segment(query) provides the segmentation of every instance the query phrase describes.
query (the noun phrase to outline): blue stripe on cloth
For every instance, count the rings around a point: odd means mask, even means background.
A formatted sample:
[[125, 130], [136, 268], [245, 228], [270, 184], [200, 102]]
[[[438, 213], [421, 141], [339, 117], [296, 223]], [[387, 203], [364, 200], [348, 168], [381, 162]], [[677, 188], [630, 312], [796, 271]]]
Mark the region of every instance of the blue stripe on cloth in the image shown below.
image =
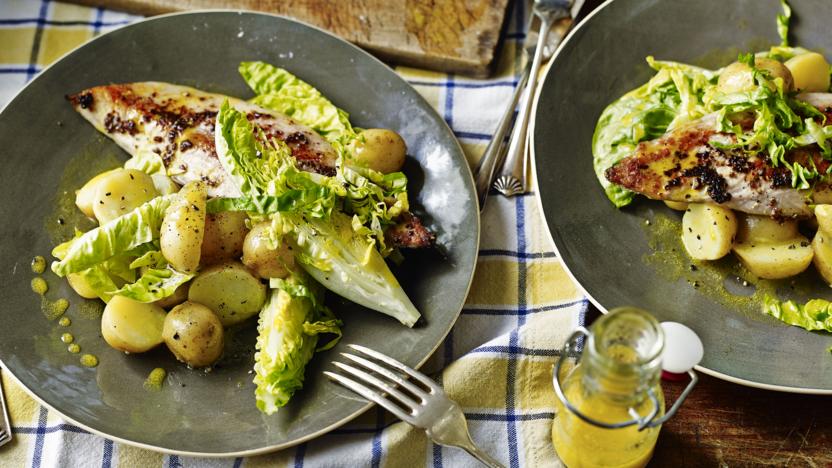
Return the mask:
[[39, 468], [41, 464], [46, 431], [45, 431], [47, 420], [47, 411], [42, 405], [39, 411], [38, 424], [36, 432], [36, 435], [32, 458], [32, 468]]
[[556, 252], [544, 252], [522, 253], [510, 250], [496, 249], [484, 249], [479, 251], [479, 257], [488, 256], [504, 256], [516, 258], [532, 259], [553, 258], [557, 258]]
[[469, 354], [503, 354], [508, 356], [510, 361], [516, 363], [516, 356], [523, 356], [546, 357], [555, 357], [561, 355], [561, 349], [526, 348], [510, 342], [508, 346], [504, 345], [495, 345], [481, 346], [469, 351]]
[[29, 74], [34, 75], [40, 71], [38, 67], [31, 65], [21, 68], [0, 68], [0, 73], [11, 74]]
[[45, 18], [33, 18], [11, 19], [0, 19], [0, 26], [6, 26], [32, 24], [39, 26], [55, 26], [59, 27], [66, 26], [89, 26], [108, 27], [128, 24], [132, 21], [126, 20], [109, 22], [72, 21], [49, 20]]
[[41, 430], [46, 434], [63, 431], [84, 434], [89, 434], [89, 432], [76, 426], [68, 424], [60, 424], [53, 426], [48, 426], [44, 428], [36, 428], [21, 426], [13, 426], [12, 429], [13, 433], [26, 434], [34, 434]]
[[297, 447], [295, 455], [294, 464], [294, 468], [303, 468], [304, 464], [304, 460], [305, 454], [307, 447], [307, 443], [302, 443]]
[[[29, 71], [33, 65], [37, 63], [37, 56], [39, 52], [40, 44], [42, 36], [43, 24], [40, 22], [46, 20], [48, 14], [49, 0], [43, 0], [39, 10], [38, 22], [36, 28], [32, 46], [32, 51], [30, 57], [30, 64]], [[31, 73], [27, 71], [27, 83], [36, 73]]]
[[[508, 359], [507, 391], [506, 395], [507, 419], [507, 431], [509, 450], [509, 460], [510, 466], [515, 467], [519, 466], [519, 453], [517, 427], [513, 418], [516, 403], [515, 399], [516, 377], [518, 362], [516, 353], [509, 352]], [[519, 329], [525, 323], [526, 307], [526, 283], [527, 275], [525, 258], [519, 257], [518, 262], [518, 312], [517, 327], [509, 334], [509, 348], [519, 348]], [[516, 209], [517, 251], [522, 254], [526, 252], [525, 219], [525, 199], [516, 197]]]
[[243, 458], [241, 457], [236, 457], [234, 461], [233, 468], [239, 468], [241, 467], [243, 462]]
[[448, 366], [454, 359], [453, 354], [453, 327], [448, 333], [445, 339], [443, 358], [443, 368]]
[[103, 8], [97, 6], [96, 10], [95, 19], [92, 24], [93, 28], [93, 36], [98, 35], [100, 31], [102, 26], [103, 12]]
[[[517, 79], [510, 80], [490, 81], [479, 83], [473, 83], [454, 81], [454, 87], [468, 89], [477, 89], [495, 87], [509, 87], [514, 88], [517, 84]], [[408, 83], [414, 86], [420, 86], [443, 87], [447, 85], [447, 82], [436, 82], [413, 80], [408, 80]]]
[[[481, 133], [453, 130], [454, 133], [457, 137], [462, 138], [477, 140], [489, 140], [492, 138], [492, 134]], [[450, 118], [446, 117], [446, 121]], [[450, 121], [449, 124], [450, 127]]]
[[183, 466], [178, 456], [176, 455], [170, 455], [168, 461], [168, 468], [180, 468]]
[[433, 468], [442, 468], [443, 466], [442, 451], [442, 447], [438, 444], [432, 443]]
[[454, 74], [448, 74], [447, 79], [445, 85], [445, 99], [444, 108], [445, 120], [450, 128], [453, 128], [453, 117], [454, 95], [455, 84], [454, 81]]
[[588, 302], [585, 298], [580, 300], [561, 304], [550, 305], [537, 307], [526, 307], [523, 311], [512, 309], [500, 309], [486, 308], [466, 307], [462, 309], [462, 314], [467, 315], [507, 316], [518, 315], [523, 314], [528, 315], [562, 309], [580, 304], [584, 305], [584, 310]]
[[377, 418], [376, 422], [377, 428], [372, 438], [371, 451], [372, 458], [371, 463], [372, 468], [379, 468], [381, 463], [382, 455], [382, 445], [381, 441], [384, 424], [384, 412], [382, 408], [377, 406], [376, 410], [377, 414]]
[[506, 421], [510, 418], [514, 421], [520, 421], [545, 420], [549, 419], [550, 420], [554, 418], [554, 412], [548, 412], [525, 414], [514, 414], [510, 416], [498, 414], [480, 413], [466, 413], [465, 414], [466, 419], [480, 421], [491, 421], [502, 422]]
[[101, 463], [102, 468], [111, 468], [112, 464], [113, 448], [113, 441], [108, 439], [104, 439], [104, 443], [102, 459], [102, 465]]

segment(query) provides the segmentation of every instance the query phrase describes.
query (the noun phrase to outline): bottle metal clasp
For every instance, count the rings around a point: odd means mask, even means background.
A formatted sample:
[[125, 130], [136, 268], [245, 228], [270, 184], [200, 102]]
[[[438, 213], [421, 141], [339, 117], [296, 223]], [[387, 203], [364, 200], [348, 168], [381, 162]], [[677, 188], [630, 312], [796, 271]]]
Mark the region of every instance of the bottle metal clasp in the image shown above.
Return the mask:
[[642, 418], [634, 408], [630, 407], [627, 412], [634, 418], [632, 420], [616, 423], [606, 423], [595, 419], [583, 413], [576, 407], [568, 401], [563, 391], [560, 380], [560, 375], [563, 362], [571, 352], [575, 350], [579, 339], [583, 337], [590, 337], [590, 332], [584, 327], [578, 327], [565, 342], [561, 350], [561, 355], [554, 367], [553, 378], [553, 387], [558, 398], [564, 406], [568, 410], [585, 422], [596, 426], [608, 429], [617, 429], [636, 425], [639, 431], [661, 425], [675, 414], [698, 382], [698, 375], [691, 369], [686, 370], [691, 380], [685, 389], [666, 413], [662, 416], [657, 418], [661, 405], [652, 387], [646, 391], [653, 406], [651, 411]]

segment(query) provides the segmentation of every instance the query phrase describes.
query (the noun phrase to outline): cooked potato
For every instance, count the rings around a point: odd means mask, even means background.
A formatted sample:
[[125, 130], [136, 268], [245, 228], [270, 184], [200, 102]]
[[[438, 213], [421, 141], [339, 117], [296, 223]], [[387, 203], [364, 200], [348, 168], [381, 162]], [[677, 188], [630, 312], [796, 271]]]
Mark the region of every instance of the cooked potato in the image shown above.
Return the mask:
[[784, 64], [790, 71], [794, 81], [794, 88], [799, 91], [808, 92], [827, 92], [830, 87], [830, 65], [826, 60], [823, 55], [813, 52], [798, 55], [788, 60]]
[[228, 211], [212, 214], [207, 214], [205, 222], [204, 236], [202, 242], [200, 264], [204, 267], [228, 260], [240, 258], [243, 252], [243, 246], [248, 230], [246, 226], [247, 215], [243, 212]]
[[832, 236], [832, 205], [816, 205], [815, 210], [815, 214], [818, 225], [818, 229], [826, 233], [827, 235]]
[[[755, 85], [753, 74], [749, 66], [740, 62], [734, 62], [726, 67], [722, 72], [718, 80], [717, 88], [720, 92], [728, 94], [752, 90]], [[768, 71], [773, 79], [780, 78], [783, 80], [783, 86], [785, 91], [789, 91], [793, 89], [793, 78], [789, 69], [781, 63], [776, 60], [768, 58], [758, 57], [755, 60], [755, 67], [761, 70]]]
[[820, 229], [815, 235], [812, 242], [812, 249], [814, 254], [813, 258], [813, 262], [817, 270], [824, 279], [826, 283], [832, 285], [832, 236]]
[[785, 242], [799, 237], [798, 226], [797, 221], [791, 220], [776, 220], [767, 216], [749, 215], [745, 215], [740, 218], [739, 227], [737, 234], [737, 239], [739, 242], [754, 243], [776, 243]]
[[131, 169], [120, 169], [108, 173], [97, 182], [92, 207], [96, 219], [102, 224], [106, 223], [132, 210], [142, 204], [158, 196], [156, 189], [150, 176], [143, 172]]
[[674, 210], [681, 211], [686, 211], [689, 205], [689, 203], [685, 202], [679, 202], [666, 200], [664, 201], [665, 205]]
[[243, 247], [242, 263], [256, 273], [262, 279], [274, 278], [285, 278], [295, 266], [294, 254], [288, 242], [282, 242], [274, 249], [268, 231], [269, 223], [262, 223], [254, 226], [245, 239]]
[[153, 303], [165, 309], [167, 309], [182, 303], [188, 299], [188, 293], [190, 286], [190, 282], [183, 284], [176, 288], [173, 294], [169, 296], [156, 301]]
[[178, 360], [187, 364], [192, 367], [203, 367], [213, 364], [220, 356], [223, 350], [224, 340], [223, 328], [217, 316], [207, 307], [201, 304], [188, 301], [173, 308], [165, 318], [163, 326], [162, 335], [167, 346]]
[[714, 260], [725, 256], [731, 249], [737, 230], [737, 221], [733, 211], [715, 204], [690, 204], [683, 217], [682, 225], [683, 229], [682, 239], [685, 247], [691, 257], [700, 260]]
[[85, 277], [78, 273], [70, 273], [65, 276], [71, 288], [80, 296], [87, 299], [92, 299], [99, 298], [95, 290], [88, 282]]
[[813, 250], [806, 238], [802, 236], [798, 236], [788, 241], [772, 243], [741, 242], [734, 245], [734, 251], [744, 265], [752, 274], [765, 279], [780, 279], [790, 277], [798, 274], [805, 270], [812, 261], [813, 257]]
[[180, 197], [166, 211], [160, 232], [160, 239], [161, 251], [163, 255], [173, 267], [182, 272], [195, 272], [199, 265], [205, 225], [207, 189], [204, 183], [200, 181], [187, 183], [179, 192]]
[[226, 262], [206, 269], [193, 280], [188, 295], [189, 301], [197, 302], [206, 306], [216, 313], [223, 326], [230, 326], [243, 321], [257, 314], [264, 304], [266, 297], [266, 287], [259, 279], [252, 275], [246, 267], [238, 262]]
[[364, 141], [358, 141], [355, 148], [353, 159], [358, 165], [364, 166], [379, 172], [387, 174], [401, 170], [405, 160], [407, 148], [405, 142], [399, 134], [391, 130], [385, 129], [367, 129], [361, 132]]
[[122, 170], [121, 168], [106, 171], [97, 175], [91, 179], [80, 189], [76, 193], [76, 206], [87, 216], [91, 218], [95, 217], [93, 210], [93, 202], [98, 185], [104, 178], [114, 172]]
[[162, 331], [166, 316], [165, 311], [157, 305], [150, 303], [143, 303], [121, 296], [116, 295], [106, 305], [101, 320], [101, 330], [103, 338], [112, 347], [121, 351], [132, 353], [139, 353], [147, 351], [162, 343]]

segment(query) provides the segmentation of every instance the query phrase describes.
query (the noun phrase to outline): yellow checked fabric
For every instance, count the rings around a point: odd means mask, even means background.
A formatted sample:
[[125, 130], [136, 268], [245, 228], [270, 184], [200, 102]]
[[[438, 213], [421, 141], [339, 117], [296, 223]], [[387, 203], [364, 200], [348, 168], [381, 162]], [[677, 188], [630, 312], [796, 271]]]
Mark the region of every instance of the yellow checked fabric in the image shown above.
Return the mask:
[[[549, 435], [555, 398], [551, 386], [551, 371], [557, 351], [570, 331], [581, 322], [588, 303], [572, 283], [553, 251], [536, 197], [531, 195], [509, 199], [492, 195], [482, 216], [482, 238], [476, 275], [464, 310], [452, 332], [425, 367], [464, 408], [474, 440], [507, 466], [558, 466]], [[63, 420], [60, 415], [37, 404], [2, 370], [3, 382], [14, 431], [14, 441], [0, 449], [0, 466], [144, 467], [179, 466], [369, 466], [400, 467], [427, 466], [480, 466], [463, 451], [439, 447], [429, 442], [423, 432], [398, 421], [376, 407], [355, 421], [320, 438], [274, 454], [249, 458], [203, 459], [157, 453], [109, 441]], [[0, 0], [0, 106], [4, 106], [29, 79], [63, 54], [99, 34], [140, 18], [120, 13], [39, 0]], [[517, 1], [507, 27], [497, 74], [490, 80], [477, 80], [406, 68], [397, 69], [445, 118], [460, 140], [470, 164], [475, 166], [511, 96], [520, 64], [528, 4]]]

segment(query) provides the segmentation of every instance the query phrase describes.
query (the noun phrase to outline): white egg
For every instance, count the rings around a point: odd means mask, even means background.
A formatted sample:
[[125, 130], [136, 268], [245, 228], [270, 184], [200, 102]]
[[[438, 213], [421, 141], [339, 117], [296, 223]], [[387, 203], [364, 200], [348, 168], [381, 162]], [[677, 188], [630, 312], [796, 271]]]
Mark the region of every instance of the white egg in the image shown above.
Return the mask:
[[700, 362], [704, 354], [704, 350], [702, 342], [695, 332], [688, 327], [680, 323], [674, 322], [662, 322], [661, 325], [664, 331], [665, 337], [665, 344], [662, 356], [662, 369], [671, 373], [684, 373], [691, 369]]

